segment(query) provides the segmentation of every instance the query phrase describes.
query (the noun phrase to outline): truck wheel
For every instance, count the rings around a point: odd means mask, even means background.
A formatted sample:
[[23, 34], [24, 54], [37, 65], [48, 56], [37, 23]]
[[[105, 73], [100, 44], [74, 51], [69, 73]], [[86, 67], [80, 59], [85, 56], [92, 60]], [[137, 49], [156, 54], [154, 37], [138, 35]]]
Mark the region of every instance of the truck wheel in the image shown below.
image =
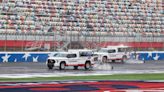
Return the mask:
[[65, 62], [61, 62], [59, 68], [60, 70], [64, 70], [66, 65], [66, 63]]
[[78, 66], [74, 66], [74, 70], [77, 70], [78, 68]]
[[86, 62], [85, 65], [85, 70], [87, 70], [91, 68], [91, 63], [90, 62]]
[[103, 57], [102, 60], [103, 63], [107, 63], [107, 57]]
[[53, 63], [48, 63], [47, 65], [48, 69], [53, 69], [54, 65]]
[[127, 56], [123, 56], [122, 59], [121, 63], [122, 62], [123, 63], [127, 60]]

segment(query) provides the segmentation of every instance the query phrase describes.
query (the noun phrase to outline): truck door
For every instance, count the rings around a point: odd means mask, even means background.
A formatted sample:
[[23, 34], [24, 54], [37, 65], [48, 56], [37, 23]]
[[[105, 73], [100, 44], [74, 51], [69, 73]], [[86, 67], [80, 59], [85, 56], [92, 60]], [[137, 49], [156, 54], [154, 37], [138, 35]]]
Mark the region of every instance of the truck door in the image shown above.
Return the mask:
[[82, 51], [83, 52], [79, 52], [79, 64], [85, 64], [86, 60], [89, 60], [91, 57], [92, 52]]
[[125, 55], [127, 55], [127, 48], [118, 48], [118, 55], [116, 55], [120, 58], [121, 58]]
[[78, 54], [68, 54], [67, 58], [68, 56], [68, 65], [72, 65], [73, 66], [78, 64], [77, 55]]
[[116, 49], [112, 49], [108, 50], [108, 55], [109, 57], [107, 58], [112, 59], [116, 59], [117, 58], [117, 54], [116, 51], [117, 53]]

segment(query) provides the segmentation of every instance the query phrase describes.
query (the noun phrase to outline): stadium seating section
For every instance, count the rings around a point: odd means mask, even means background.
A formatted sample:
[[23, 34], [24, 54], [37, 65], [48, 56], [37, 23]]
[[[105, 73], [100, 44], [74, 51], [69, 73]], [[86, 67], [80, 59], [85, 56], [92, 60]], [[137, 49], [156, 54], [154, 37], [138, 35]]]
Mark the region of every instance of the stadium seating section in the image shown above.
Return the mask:
[[0, 6], [0, 32], [31, 32], [31, 33], [55, 31], [82, 31], [105, 32], [120, 32], [127, 33], [127, 34], [135, 32], [136, 33], [143, 33], [148, 32], [156, 34], [163, 34], [164, 32], [164, 12], [162, 0], [2, 0], [2, 2]]
[[54, 26], [54, 30], [71, 31], [71, 30], [82, 31], [86, 30], [93, 31], [104, 31], [111, 32], [109, 31], [134, 32], [132, 31], [139, 32], [160, 32], [164, 31], [164, 18], [162, 6], [162, 0], [3, 0], [1, 6], [0, 25], [1, 31], [5, 31], [6, 29], [9, 31], [18, 31], [25, 32], [29, 31], [32, 32], [47, 31], [50, 27]]

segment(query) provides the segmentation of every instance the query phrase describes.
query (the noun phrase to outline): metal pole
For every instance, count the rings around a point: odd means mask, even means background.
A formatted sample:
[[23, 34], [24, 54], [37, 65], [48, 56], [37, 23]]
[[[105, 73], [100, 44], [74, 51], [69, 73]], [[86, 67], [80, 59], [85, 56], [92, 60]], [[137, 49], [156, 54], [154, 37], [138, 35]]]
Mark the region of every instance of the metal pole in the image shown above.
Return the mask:
[[14, 40], [15, 40], [14, 51], [16, 51], [16, 49], [17, 37], [16, 33], [15, 31], [14, 36], [15, 37]]
[[24, 34], [23, 32], [22, 39], [22, 50], [23, 52], [23, 48], [24, 40]]
[[[99, 35], [98, 33], [98, 38], [99, 38], [97, 46], [98, 45], [99, 45], [98, 48], [101, 48], [99, 47], [101, 43], [101, 37], [100, 39], [101, 35], [101, 31]], [[97, 48], [97, 47], [96, 46], [96, 48]]]
[[[70, 48], [72, 48], [72, 40], [73, 36], [72, 31], [73, 27], [72, 29], [72, 21], [70, 27], [71, 25], [71, 35], [70, 44]], [[69, 48], [68, 47], [68, 49], [69, 49]]]
[[[5, 44], [4, 51], [8, 50], [6, 49], [7, 47], [6, 48], [7, 42], [7, 24], [5, 27]], [[7, 14], [6, 13], [6, 15], [7, 15]]]
[[55, 52], [55, 31], [53, 31], [53, 49]]
[[5, 42], [4, 51], [6, 51], [6, 47], [7, 43], [6, 40], [7, 42], [7, 28], [5, 31]]

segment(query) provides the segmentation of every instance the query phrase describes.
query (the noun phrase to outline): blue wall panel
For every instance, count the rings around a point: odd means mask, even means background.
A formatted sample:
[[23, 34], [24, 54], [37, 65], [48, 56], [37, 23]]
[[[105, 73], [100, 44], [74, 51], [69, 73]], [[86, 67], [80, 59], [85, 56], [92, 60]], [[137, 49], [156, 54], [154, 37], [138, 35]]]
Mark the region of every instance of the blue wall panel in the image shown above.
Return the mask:
[[[50, 53], [53, 53], [51, 52], [0, 52], [0, 63], [5, 62], [46, 62], [47, 58], [49, 57]], [[164, 51], [154, 52], [149, 52], [143, 51], [145, 52], [137, 52], [137, 58], [140, 60], [148, 61], [153, 60], [164, 60]]]
[[147, 61], [156, 60], [164, 60], [164, 51], [160, 51], [158, 52], [137, 52], [138, 54], [138, 59], [141, 60]]
[[34, 52], [0, 52], [0, 62], [46, 62], [47, 59], [50, 53], [51, 52], [40, 52], [42, 53]]

